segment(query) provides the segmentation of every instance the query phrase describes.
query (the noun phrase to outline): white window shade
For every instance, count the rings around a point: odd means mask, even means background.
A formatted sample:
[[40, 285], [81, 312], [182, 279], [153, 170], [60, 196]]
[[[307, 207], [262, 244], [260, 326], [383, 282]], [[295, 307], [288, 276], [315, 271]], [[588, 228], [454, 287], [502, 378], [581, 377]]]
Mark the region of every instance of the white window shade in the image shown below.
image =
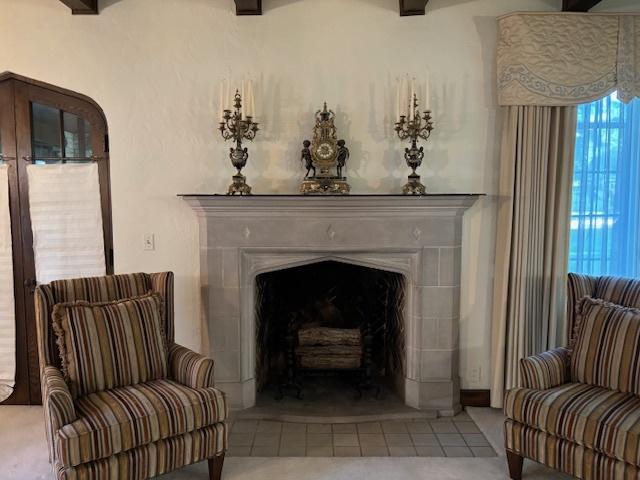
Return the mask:
[[15, 334], [15, 311], [14, 294], [11, 227], [9, 204], [8, 181], [7, 165], [0, 165], [0, 402], [9, 397], [13, 391], [15, 383], [15, 371], [16, 367], [15, 350], [16, 341]]
[[33, 238], [33, 245], [37, 283], [46, 283], [59, 279], [98, 276], [106, 275], [98, 168], [96, 163], [84, 164], [30, 165], [27, 169], [28, 173], [30, 210]]

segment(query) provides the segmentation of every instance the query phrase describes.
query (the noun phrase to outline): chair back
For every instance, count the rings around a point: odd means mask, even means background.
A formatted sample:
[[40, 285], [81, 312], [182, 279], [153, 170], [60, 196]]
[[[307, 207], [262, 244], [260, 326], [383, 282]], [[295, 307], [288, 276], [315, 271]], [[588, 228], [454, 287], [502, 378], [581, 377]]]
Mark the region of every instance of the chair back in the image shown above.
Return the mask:
[[568, 273], [567, 326], [568, 345], [570, 343], [574, 332], [575, 319], [576, 313], [575, 309], [580, 300], [585, 296], [604, 300], [609, 302], [627, 307], [640, 308], [640, 279], [631, 279], [622, 277], [604, 276], [599, 277], [573, 273]]
[[41, 370], [46, 365], [60, 367], [61, 361], [58, 348], [52, 326], [52, 312], [55, 305], [59, 303], [73, 302], [81, 300], [94, 303], [117, 301], [143, 295], [149, 292], [156, 292], [162, 295], [165, 301], [164, 316], [164, 324], [168, 345], [174, 343], [174, 309], [173, 272], [168, 272], [147, 274], [139, 273], [61, 280], [54, 281], [49, 284], [38, 285], [35, 292], [35, 312], [38, 337], [38, 351]]

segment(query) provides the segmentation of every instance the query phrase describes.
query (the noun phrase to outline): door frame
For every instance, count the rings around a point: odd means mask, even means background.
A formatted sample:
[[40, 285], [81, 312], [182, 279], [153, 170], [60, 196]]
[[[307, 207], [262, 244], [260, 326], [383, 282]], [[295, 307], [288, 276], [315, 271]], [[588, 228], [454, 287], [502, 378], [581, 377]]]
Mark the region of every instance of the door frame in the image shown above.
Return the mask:
[[[41, 400], [40, 377], [34, 304], [33, 300], [35, 269], [28, 191], [27, 168], [29, 162], [24, 159], [32, 156], [32, 130], [31, 103], [36, 102], [74, 114], [87, 120], [91, 126], [91, 140], [93, 155], [98, 158], [105, 261], [107, 274], [113, 274], [113, 242], [107, 121], [103, 111], [97, 103], [84, 95], [59, 87], [11, 73], [0, 73], [0, 106], [10, 107], [0, 109], [6, 117], [1, 119], [3, 125], [11, 125], [10, 120], [14, 126], [11, 161], [7, 162], [10, 166], [10, 206], [12, 225], [14, 277], [14, 288], [16, 303], [16, 380], [14, 392], [3, 404], [39, 404]], [[6, 100], [3, 91], [10, 99]]]

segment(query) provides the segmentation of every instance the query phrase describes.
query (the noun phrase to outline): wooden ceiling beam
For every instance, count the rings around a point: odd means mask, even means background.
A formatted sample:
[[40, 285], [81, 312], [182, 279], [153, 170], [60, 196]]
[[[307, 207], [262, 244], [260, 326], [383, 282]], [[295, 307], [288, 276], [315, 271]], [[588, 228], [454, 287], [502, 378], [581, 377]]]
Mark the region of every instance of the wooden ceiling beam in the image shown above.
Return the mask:
[[399, 0], [399, 8], [400, 16], [406, 16], [425, 15], [426, 4], [428, 3], [428, 0]]
[[235, 0], [236, 8], [236, 15], [262, 15], [262, 0]]
[[587, 12], [602, 0], [563, 0], [562, 5], [562, 11], [579, 12]]
[[[71, 9], [73, 14], [98, 14], [98, 0], [59, 0]], [[401, 16], [406, 16], [425, 15], [426, 6], [429, 0], [399, 0], [399, 12]], [[236, 7], [236, 15], [262, 15], [262, 0], [234, 0]], [[563, 11], [586, 11], [601, 0], [563, 0]]]
[[59, 0], [64, 4], [72, 10], [72, 14], [98, 14], [98, 0]]

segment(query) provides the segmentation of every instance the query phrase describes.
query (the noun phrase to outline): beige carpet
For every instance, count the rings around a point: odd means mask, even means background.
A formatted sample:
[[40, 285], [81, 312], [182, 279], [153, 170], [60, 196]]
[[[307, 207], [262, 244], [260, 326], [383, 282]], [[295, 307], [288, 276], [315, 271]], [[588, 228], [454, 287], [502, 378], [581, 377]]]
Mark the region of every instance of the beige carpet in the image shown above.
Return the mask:
[[[361, 480], [414, 480], [418, 479], [439, 480], [498, 480], [507, 478], [502, 446], [502, 414], [498, 410], [473, 408], [468, 410], [469, 414], [501, 456], [490, 458], [281, 458], [227, 458], [222, 476], [224, 480]], [[53, 479], [47, 459], [47, 451], [41, 407], [0, 406], [0, 476], [1, 480]], [[201, 463], [164, 476], [163, 480], [206, 480], [206, 463]], [[570, 477], [558, 474], [532, 462], [525, 461], [524, 480], [557, 479], [569, 479]]]

